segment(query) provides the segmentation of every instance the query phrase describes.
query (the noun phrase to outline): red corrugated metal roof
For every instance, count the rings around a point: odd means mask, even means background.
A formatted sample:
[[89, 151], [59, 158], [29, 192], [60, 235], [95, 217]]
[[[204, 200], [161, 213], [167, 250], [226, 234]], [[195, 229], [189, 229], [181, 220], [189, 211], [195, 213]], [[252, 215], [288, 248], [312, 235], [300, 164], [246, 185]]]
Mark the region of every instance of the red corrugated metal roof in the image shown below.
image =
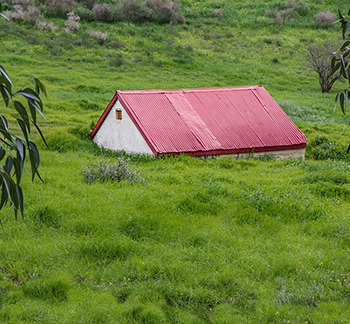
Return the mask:
[[116, 101], [119, 100], [152, 150], [156, 155], [170, 153], [186, 153], [194, 155], [221, 154], [289, 149], [306, 147], [306, 139], [303, 133], [299, 130], [262, 86], [242, 87], [172, 90], [118, 91], [99, 120], [91, 135], [92, 139], [110, 110]]

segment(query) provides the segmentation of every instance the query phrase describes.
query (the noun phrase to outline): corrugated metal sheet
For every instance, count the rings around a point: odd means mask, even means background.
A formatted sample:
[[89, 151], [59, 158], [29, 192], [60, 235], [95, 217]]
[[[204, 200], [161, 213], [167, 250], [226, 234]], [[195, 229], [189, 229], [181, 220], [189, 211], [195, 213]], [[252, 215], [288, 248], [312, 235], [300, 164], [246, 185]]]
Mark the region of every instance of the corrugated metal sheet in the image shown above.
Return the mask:
[[[307, 140], [304, 135], [293, 123], [263, 87], [253, 87], [220, 88], [206, 89], [166, 90], [136, 91], [117, 91], [117, 97], [155, 154], [174, 153], [186, 152], [195, 155], [201, 155], [205, 153], [224, 154], [228, 153], [299, 148], [306, 147]], [[96, 133], [95, 128], [92, 136]]]

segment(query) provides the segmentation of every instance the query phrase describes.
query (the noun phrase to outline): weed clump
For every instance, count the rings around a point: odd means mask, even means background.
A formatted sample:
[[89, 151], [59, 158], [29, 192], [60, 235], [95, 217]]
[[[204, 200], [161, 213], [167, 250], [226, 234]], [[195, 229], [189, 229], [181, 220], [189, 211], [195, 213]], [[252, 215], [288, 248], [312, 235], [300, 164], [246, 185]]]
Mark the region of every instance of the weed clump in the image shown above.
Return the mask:
[[40, 280], [31, 281], [26, 284], [22, 289], [26, 297], [37, 298], [45, 300], [49, 300], [55, 302], [61, 302], [67, 300], [67, 292], [68, 288], [66, 284], [60, 280], [57, 281], [53, 280], [48, 280], [38, 279]]
[[129, 160], [119, 157], [117, 161], [113, 163], [110, 159], [101, 159], [95, 164], [92, 163], [88, 166], [83, 169], [83, 174], [85, 181], [89, 184], [95, 182], [99, 182], [103, 183], [108, 181], [112, 181], [119, 182], [125, 180], [131, 183], [140, 182], [142, 183], [147, 181], [147, 179], [143, 178], [139, 173], [131, 168]]
[[316, 160], [347, 160], [347, 156], [344, 154], [344, 150], [334, 143], [331, 139], [326, 136], [317, 136], [308, 146], [307, 152], [309, 156]]

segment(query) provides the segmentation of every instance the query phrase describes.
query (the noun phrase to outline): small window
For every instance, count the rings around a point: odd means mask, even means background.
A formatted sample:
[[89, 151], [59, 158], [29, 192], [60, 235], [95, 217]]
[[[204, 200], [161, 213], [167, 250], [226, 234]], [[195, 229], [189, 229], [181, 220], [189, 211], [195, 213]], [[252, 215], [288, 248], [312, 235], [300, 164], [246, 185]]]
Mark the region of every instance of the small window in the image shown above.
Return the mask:
[[120, 109], [116, 109], [116, 119], [118, 120], [122, 120], [122, 110]]

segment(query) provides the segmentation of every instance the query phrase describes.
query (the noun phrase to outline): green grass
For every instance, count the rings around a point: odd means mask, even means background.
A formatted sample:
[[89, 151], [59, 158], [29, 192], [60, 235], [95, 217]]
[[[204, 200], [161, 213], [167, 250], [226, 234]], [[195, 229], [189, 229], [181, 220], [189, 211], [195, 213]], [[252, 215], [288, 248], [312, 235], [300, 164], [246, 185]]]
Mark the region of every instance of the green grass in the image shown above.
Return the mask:
[[[52, 20], [60, 29], [54, 33], [28, 29], [23, 25], [0, 21], [1, 61], [16, 85], [22, 86], [34, 75], [44, 81], [49, 93], [44, 112], [48, 120], [39, 121], [51, 150], [46, 149], [37, 136], [36, 141], [41, 151], [40, 173], [44, 181], [31, 183], [29, 165], [25, 170], [23, 189], [25, 193], [25, 222], [15, 222], [11, 208], [2, 209], [1, 217], [5, 230], [0, 233], [0, 323], [307, 323], [349, 323], [350, 269], [348, 254], [350, 240], [349, 219], [350, 195], [349, 158], [345, 153], [350, 141], [349, 117], [342, 115], [338, 107], [333, 113], [335, 92], [344, 85], [338, 83], [330, 94], [321, 94], [316, 74], [307, 69], [304, 57], [307, 45], [340, 35], [338, 28], [318, 25], [313, 18], [318, 11], [346, 9], [343, 2], [309, 1], [310, 12], [283, 23], [264, 17], [265, 10], [278, 10], [274, 1], [183, 1], [182, 7], [188, 21], [187, 25], [169, 25], [120, 23], [110, 24], [82, 22], [80, 31], [65, 35], [63, 20]], [[229, 158], [200, 159], [182, 156], [157, 159], [150, 157], [100, 150], [86, 137], [117, 89], [147, 89], [238, 86], [262, 84], [304, 133], [309, 141], [305, 160], [277, 161], [270, 159], [233, 160]], [[113, 161], [125, 154], [148, 181], [143, 183], [113, 182], [86, 184], [81, 170], [105, 156]], [[90, 29], [109, 33], [103, 45], [87, 36]], [[222, 10], [224, 18], [212, 18], [213, 10]]]

